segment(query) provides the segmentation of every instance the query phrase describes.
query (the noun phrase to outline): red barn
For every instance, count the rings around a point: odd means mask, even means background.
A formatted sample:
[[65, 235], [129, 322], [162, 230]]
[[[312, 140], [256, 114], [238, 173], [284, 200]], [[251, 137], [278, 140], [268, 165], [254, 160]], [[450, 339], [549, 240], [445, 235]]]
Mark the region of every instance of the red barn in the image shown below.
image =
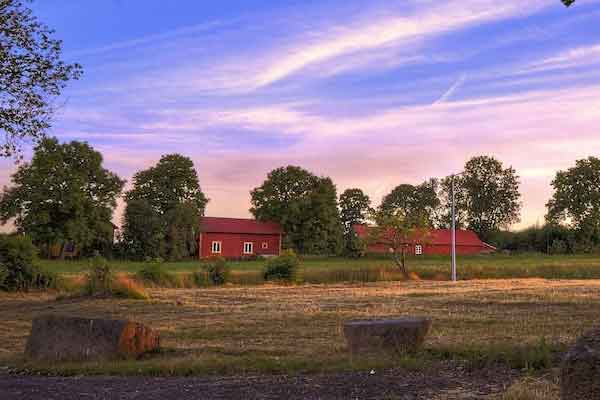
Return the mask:
[[275, 256], [280, 255], [283, 232], [279, 224], [271, 222], [262, 222], [251, 219], [225, 218], [218, 217], [202, 217], [200, 222], [199, 247], [199, 254], [200, 258], [216, 256], [232, 259], [255, 256]]
[[[433, 255], [451, 255], [451, 229], [435, 229], [429, 231], [426, 237], [422, 238], [415, 237], [408, 240], [407, 246], [410, 246], [409, 254], [420, 255], [426, 254]], [[458, 229], [456, 232], [456, 253], [460, 255], [486, 254], [496, 251], [495, 247], [480, 240], [475, 232], [468, 230], [462, 230]], [[367, 253], [385, 253], [389, 252], [389, 247], [384, 243], [375, 243], [367, 243]], [[354, 229], [360, 239], [367, 239], [369, 235], [368, 226], [364, 225], [355, 225]]]

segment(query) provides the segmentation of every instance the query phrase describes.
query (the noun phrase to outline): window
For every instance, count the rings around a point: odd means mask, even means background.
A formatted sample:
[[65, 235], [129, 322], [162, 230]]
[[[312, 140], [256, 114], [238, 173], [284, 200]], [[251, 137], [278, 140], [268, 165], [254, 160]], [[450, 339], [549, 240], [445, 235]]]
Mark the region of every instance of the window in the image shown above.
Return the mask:
[[220, 254], [221, 252], [221, 242], [219, 241], [214, 241], [213, 240], [211, 250], [212, 248], [212, 253], [215, 253]]
[[253, 243], [251, 242], [245, 242], [244, 244], [243, 253], [246, 254], [252, 254], [253, 252]]
[[423, 250], [422, 245], [416, 245], [415, 248], [415, 255], [421, 255], [423, 254]]
[[268, 249], [268, 242], [262, 242], [262, 249]]

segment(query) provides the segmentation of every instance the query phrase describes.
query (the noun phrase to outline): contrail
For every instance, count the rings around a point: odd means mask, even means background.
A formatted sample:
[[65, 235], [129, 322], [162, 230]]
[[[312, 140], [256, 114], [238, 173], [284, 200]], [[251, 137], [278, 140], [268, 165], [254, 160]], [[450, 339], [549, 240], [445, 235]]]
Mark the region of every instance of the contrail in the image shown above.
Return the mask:
[[466, 74], [462, 74], [454, 84], [439, 98], [431, 105], [434, 105], [446, 102], [447, 99], [463, 84], [466, 79]]

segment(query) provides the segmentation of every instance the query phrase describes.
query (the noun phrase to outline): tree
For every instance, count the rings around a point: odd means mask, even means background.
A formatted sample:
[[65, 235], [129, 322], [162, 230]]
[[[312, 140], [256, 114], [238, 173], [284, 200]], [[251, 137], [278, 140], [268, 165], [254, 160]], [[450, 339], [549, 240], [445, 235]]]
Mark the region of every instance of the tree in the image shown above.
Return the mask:
[[425, 214], [417, 215], [414, 214], [410, 215], [406, 214], [404, 210], [400, 209], [392, 211], [385, 211], [380, 208], [372, 213], [371, 219], [377, 224], [370, 228], [368, 241], [385, 245], [389, 247], [395, 263], [402, 272], [405, 278], [409, 278], [409, 273], [406, 264], [406, 254], [407, 250], [417, 244], [422, 244], [428, 240], [429, 232], [429, 222]]
[[80, 78], [82, 70], [79, 64], [67, 64], [61, 60], [62, 42], [52, 38], [54, 31], [42, 24], [20, 0], [0, 0], [0, 129], [4, 134], [4, 140], [0, 145], [0, 156], [8, 156], [19, 153], [22, 141], [26, 139], [40, 140], [49, 126], [53, 110], [52, 99], [60, 95], [68, 80]]
[[278, 222], [285, 230], [286, 245], [301, 253], [320, 254], [336, 254], [340, 252], [342, 247], [342, 229], [337, 202], [336, 188], [330, 178], [319, 177], [299, 167], [293, 166], [289, 166], [276, 169], [270, 172], [261, 186], [251, 190], [251, 197], [252, 207], [250, 211], [258, 220]]
[[392, 212], [401, 211], [404, 215], [411, 216], [420, 216], [426, 218], [429, 225], [433, 226], [437, 211], [440, 205], [440, 201], [437, 194], [438, 183], [436, 179], [431, 179], [416, 186], [408, 184], [403, 184], [399, 185], [383, 198], [382, 203], [380, 207], [383, 212]]
[[43, 139], [36, 147], [31, 163], [22, 164], [12, 176], [12, 187], [4, 189], [0, 202], [0, 219], [5, 225], [12, 217], [19, 232], [29, 235], [37, 246], [48, 248], [52, 244], [73, 241], [83, 250], [103, 244], [112, 244], [113, 236], [112, 213], [125, 182], [102, 166], [102, 155], [86, 143], [74, 141], [61, 145], [57, 139]]
[[548, 212], [546, 218], [548, 222], [554, 225], [566, 224], [577, 232], [580, 241], [589, 241], [592, 246], [600, 242], [600, 158], [590, 157], [586, 159], [577, 160], [575, 166], [565, 171], [558, 171], [551, 184], [554, 189], [554, 193], [551, 199], [547, 204]]
[[340, 195], [339, 203], [341, 220], [344, 230], [345, 254], [352, 256], [360, 256], [364, 251], [364, 247], [353, 228], [354, 225], [365, 223], [371, 211], [371, 199], [360, 189], [348, 189]]
[[[484, 240], [489, 239], [492, 234], [503, 228], [508, 228], [511, 224], [518, 222], [521, 208], [519, 188], [519, 178], [512, 167], [504, 168], [501, 162], [491, 156], [479, 156], [470, 159], [466, 164], [462, 175], [455, 177], [456, 204], [461, 224], [476, 232]], [[445, 211], [441, 221], [449, 221], [451, 202], [451, 177], [447, 177], [443, 182], [442, 187]]]
[[574, 2], [575, 4], [575, 0], [561, 0], [563, 4], [567, 7], [570, 7]]
[[196, 171], [191, 159], [178, 154], [164, 155], [155, 166], [136, 173], [133, 180], [133, 188], [125, 195], [126, 205], [123, 223], [124, 227], [123, 236], [126, 244], [137, 258], [153, 257], [159, 256], [173, 260], [178, 260], [195, 254], [195, 239], [199, 229], [200, 218], [203, 214], [208, 201], [201, 189]]

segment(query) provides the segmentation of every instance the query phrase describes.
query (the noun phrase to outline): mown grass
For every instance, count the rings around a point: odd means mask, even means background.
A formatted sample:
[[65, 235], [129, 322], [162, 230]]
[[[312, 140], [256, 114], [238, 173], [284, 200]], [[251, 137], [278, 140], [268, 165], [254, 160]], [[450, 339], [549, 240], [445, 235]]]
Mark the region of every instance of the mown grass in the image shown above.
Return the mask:
[[[464, 256], [458, 258], [458, 277], [463, 280], [484, 279], [535, 278], [554, 279], [600, 279], [600, 257], [583, 255], [571, 256], [551, 256], [539, 254], [524, 254], [512, 255], [494, 254], [496, 255]], [[368, 282], [391, 280], [401, 280], [402, 276], [389, 258], [369, 258], [349, 259], [333, 257], [329, 258], [315, 258], [307, 257], [302, 260], [297, 281], [307, 283]], [[448, 280], [450, 275], [450, 261], [448, 257], [434, 256], [412, 257], [408, 260], [409, 269], [421, 279]], [[229, 262], [233, 283], [245, 285], [260, 284], [264, 281], [261, 276], [265, 264], [265, 260]], [[89, 261], [85, 260], [40, 260], [41, 264], [47, 269], [62, 274], [81, 274], [89, 268]], [[167, 271], [176, 275], [193, 273], [199, 270], [201, 265], [197, 260], [172, 263], [165, 263], [161, 266]], [[138, 274], [146, 267], [147, 263], [113, 260], [109, 262], [115, 272]], [[169, 285], [178, 287], [176, 280]]]
[[[148, 288], [149, 301], [110, 298], [57, 300], [49, 293], [0, 293], [0, 315], [4, 316], [0, 329], [0, 365], [7, 365], [31, 372], [67, 375], [82, 374], [147, 375], [261, 374], [266, 373], [284, 374], [363, 370], [398, 367], [426, 369], [451, 359], [473, 369], [496, 365], [528, 371], [544, 371], [556, 365], [559, 353], [585, 330], [595, 324], [600, 303], [600, 280], [568, 281], [529, 279], [525, 280], [476, 280], [457, 283], [422, 281], [329, 285], [228, 287], [197, 289]], [[141, 360], [104, 363], [81, 363], [44, 365], [23, 363], [21, 356], [33, 316], [47, 313], [106, 318], [125, 318], [148, 324], [160, 332], [164, 349]], [[427, 315], [434, 321], [423, 352], [412, 356], [367, 358], [349, 356], [342, 333], [343, 320], [398, 317], [404, 315]]]

